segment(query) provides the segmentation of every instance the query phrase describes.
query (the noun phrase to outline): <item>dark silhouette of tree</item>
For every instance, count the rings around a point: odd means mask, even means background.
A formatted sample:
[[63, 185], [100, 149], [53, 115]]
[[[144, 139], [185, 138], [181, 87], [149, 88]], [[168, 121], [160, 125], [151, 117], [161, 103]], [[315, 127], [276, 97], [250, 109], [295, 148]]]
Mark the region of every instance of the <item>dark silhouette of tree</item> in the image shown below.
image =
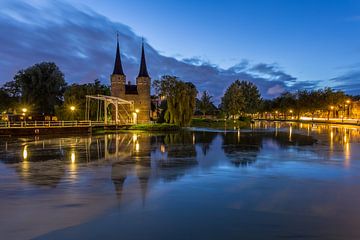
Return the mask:
[[198, 103], [198, 108], [199, 110], [204, 116], [211, 111], [215, 109], [215, 107], [212, 101], [213, 96], [210, 95], [207, 91], [203, 91], [202, 95]]
[[31, 111], [43, 114], [53, 114], [55, 106], [61, 105], [63, 100], [62, 98], [65, 90], [66, 84], [63, 73], [61, 72], [56, 64], [52, 62], [41, 62], [43, 63], [36, 64], [24, 70], [20, 70], [14, 77], [14, 80], [5, 84], [4, 88], [8, 91], [10, 95], [15, 97], [19, 96], [22, 104], [31, 108]]

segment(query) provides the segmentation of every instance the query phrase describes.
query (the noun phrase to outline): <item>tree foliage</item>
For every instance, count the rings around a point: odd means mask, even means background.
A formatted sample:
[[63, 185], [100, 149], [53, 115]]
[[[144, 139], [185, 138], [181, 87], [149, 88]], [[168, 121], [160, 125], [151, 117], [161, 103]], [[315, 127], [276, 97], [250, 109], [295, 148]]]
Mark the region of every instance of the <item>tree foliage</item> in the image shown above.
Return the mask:
[[[66, 120], [80, 119], [84, 119], [86, 107], [86, 95], [98, 95], [96, 94], [105, 95], [110, 95], [110, 88], [106, 85], [101, 84], [97, 78], [93, 83], [81, 84], [83, 85], [77, 84], [73, 84], [67, 87], [64, 94], [64, 102], [63, 106], [59, 107], [56, 112], [57, 116], [61, 119]], [[90, 106], [90, 120], [103, 120], [103, 116], [104, 111], [103, 106], [103, 102], [97, 102], [93, 99]], [[76, 107], [74, 113], [69, 110], [71, 106]], [[102, 119], [97, 119], [101, 117]], [[100, 113], [101, 110], [102, 116]]]
[[311, 90], [299, 90], [294, 93], [286, 92], [282, 94], [278, 97], [274, 99], [270, 100], [264, 100], [261, 105], [262, 107], [260, 112], [268, 112], [277, 111], [285, 116], [289, 114], [290, 110], [298, 117], [302, 114], [306, 113], [310, 113], [313, 118], [314, 114], [318, 111], [324, 111], [330, 113], [331, 107], [335, 112], [343, 107], [345, 102], [349, 97], [345, 95], [345, 93], [341, 91], [335, 91], [330, 88], [323, 88], [325, 89]]
[[9, 93], [11, 97], [19, 97], [21, 102], [25, 106], [30, 107], [33, 112], [37, 112], [43, 114], [53, 114], [55, 106], [61, 105], [63, 100], [63, 94], [65, 90], [66, 84], [63, 73], [59, 69], [55, 63], [49, 62], [43, 62], [22, 70], [21, 70], [14, 76], [14, 80], [5, 84], [4, 89]]
[[260, 93], [256, 85], [247, 81], [243, 81], [237, 80], [229, 86], [224, 95], [221, 102], [221, 107], [224, 112], [228, 115], [235, 117], [235, 115], [240, 115], [244, 113], [251, 113], [249, 114], [255, 113], [258, 111], [261, 101]]
[[184, 82], [175, 76], [164, 75], [166, 76], [162, 76], [160, 80], [155, 80], [153, 84], [155, 88], [159, 95], [165, 97], [167, 103], [167, 107], [164, 118], [167, 123], [175, 124], [179, 126], [187, 126], [190, 122], [192, 118], [195, 108], [195, 100], [197, 93], [196, 86], [189, 82]]
[[207, 91], [203, 91], [202, 95], [199, 101], [198, 102], [198, 108], [200, 112], [204, 115], [205, 115], [211, 111], [215, 109], [215, 107], [212, 100], [213, 96], [210, 95]]

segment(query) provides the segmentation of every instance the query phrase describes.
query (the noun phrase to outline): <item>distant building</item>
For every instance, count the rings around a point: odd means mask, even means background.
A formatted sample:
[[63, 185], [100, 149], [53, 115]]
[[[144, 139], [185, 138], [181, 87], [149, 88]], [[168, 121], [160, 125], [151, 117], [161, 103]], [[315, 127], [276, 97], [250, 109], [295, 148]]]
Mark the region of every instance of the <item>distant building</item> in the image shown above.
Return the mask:
[[134, 116], [134, 122], [139, 123], [145, 123], [150, 122], [151, 106], [150, 87], [151, 89], [151, 79], [148, 73], [146, 63], [144, 47], [144, 43], [142, 43], [141, 54], [141, 59], [139, 73], [136, 79], [136, 84], [132, 85], [130, 81], [127, 84], [126, 80], [126, 76], [123, 71], [121, 60], [120, 50], [119, 45], [119, 41], [117, 41], [117, 45], [115, 63], [113, 72], [111, 76], [111, 95], [125, 100], [134, 102], [134, 109], [124, 109], [121, 111], [131, 111]]

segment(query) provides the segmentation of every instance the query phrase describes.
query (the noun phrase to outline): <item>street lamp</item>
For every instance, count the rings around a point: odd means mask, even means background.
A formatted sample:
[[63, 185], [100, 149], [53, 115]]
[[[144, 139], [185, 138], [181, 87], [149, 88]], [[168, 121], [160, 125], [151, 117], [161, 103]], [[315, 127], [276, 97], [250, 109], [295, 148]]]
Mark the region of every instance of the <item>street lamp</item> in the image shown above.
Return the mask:
[[24, 116], [25, 126], [26, 124], [26, 112], [28, 111], [27, 108], [22, 108], [22, 115]]
[[350, 116], [350, 105], [351, 101], [350, 100], [346, 100], [347, 105], [348, 103], [347, 108], [347, 118], [351, 117]]
[[74, 120], [74, 111], [76, 110], [75, 106], [71, 105], [70, 108], [71, 113], [72, 117], [72, 120]]

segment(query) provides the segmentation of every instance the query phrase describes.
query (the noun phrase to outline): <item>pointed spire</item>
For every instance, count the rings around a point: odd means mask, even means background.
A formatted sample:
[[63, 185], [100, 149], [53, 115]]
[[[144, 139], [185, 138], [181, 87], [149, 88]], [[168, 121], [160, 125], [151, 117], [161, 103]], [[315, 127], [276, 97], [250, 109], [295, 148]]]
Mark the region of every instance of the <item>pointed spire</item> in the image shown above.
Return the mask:
[[142, 47], [141, 60], [139, 73], [138, 77], [149, 77], [149, 75], [147, 69], [145, 57], [144, 45], [144, 41], [142, 38]]
[[113, 74], [124, 75], [123, 69], [122, 67], [120, 51], [119, 44], [119, 34], [117, 31], [117, 46], [115, 62], [114, 67]]

